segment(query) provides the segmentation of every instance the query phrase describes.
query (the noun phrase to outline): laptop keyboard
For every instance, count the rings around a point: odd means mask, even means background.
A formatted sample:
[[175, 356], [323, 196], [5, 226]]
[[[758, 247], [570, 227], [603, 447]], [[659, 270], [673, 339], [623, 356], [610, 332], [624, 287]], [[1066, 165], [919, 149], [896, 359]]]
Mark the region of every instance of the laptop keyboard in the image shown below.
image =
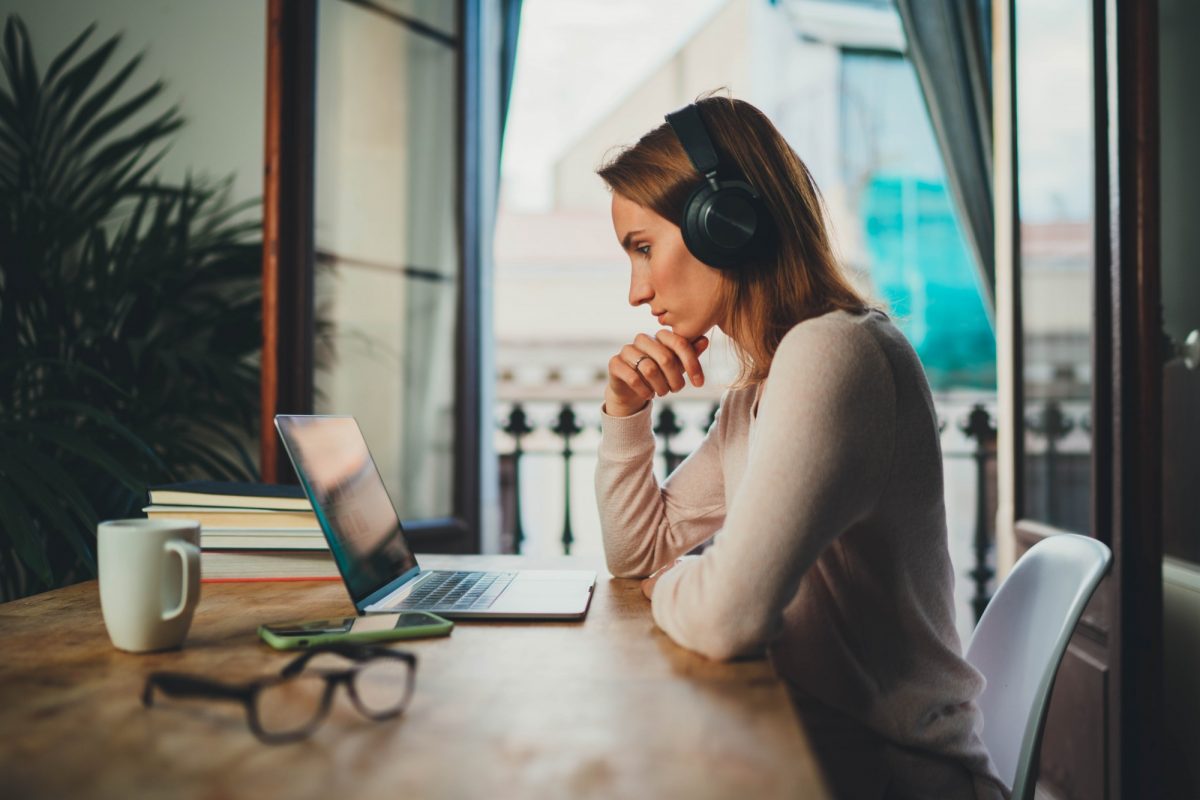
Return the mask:
[[487, 609], [516, 576], [516, 572], [437, 571], [422, 582], [420, 586], [404, 598], [389, 607], [397, 610], [414, 609], [437, 611], [462, 611]]

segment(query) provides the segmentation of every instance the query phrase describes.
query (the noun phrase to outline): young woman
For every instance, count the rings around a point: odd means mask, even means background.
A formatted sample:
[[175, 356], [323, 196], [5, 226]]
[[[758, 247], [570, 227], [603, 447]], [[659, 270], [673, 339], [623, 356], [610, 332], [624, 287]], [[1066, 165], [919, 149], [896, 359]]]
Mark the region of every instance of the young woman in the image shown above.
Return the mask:
[[[615, 235], [632, 262], [629, 303], [647, 306], [662, 328], [654, 336], [640, 334], [610, 360], [596, 483], [608, 568], [617, 577], [643, 577], [655, 621], [677, 644], [718, 660], [766, 650], [790, 688], [810, 739], [838, 797], [1005, 797], [979, 735], [982, 676], [963, 660], [955, 627], [936, 413], [921, 365], [907, 340], [844, 278], [828, 240], [820, 195], [807, 168], [766, 117], [747, 102], [711, 96], [669, 118], [598, 170], [611, 191]], [[704, 382], [700, 357], [715, 326], [728, 335], [741, 362], [741, 377], [724, 393], [717, 418], [701, 446], [660, 485], [653, 474], [652, 400]], [[684, 555], [711, 539], [702, 555]]]

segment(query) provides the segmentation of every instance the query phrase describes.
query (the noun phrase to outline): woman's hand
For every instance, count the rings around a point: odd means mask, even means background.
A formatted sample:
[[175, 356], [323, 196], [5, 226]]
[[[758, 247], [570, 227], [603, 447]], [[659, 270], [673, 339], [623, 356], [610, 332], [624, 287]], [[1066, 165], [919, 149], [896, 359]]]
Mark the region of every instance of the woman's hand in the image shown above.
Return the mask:
[[644, 596], [648, 599], [652, 599], [654, 588], [662, 573], [660, 573], [645, 579], [641, 583], [641, 590]]
[[661, 568], [642, 581], [640, 585], [642, 592], [647, 599], [652, 599], [653, 592], [658, 580], [672, 568], [678, 564], [681, 559], [676, 559], [667, 565]]
[[605, 412], [611, 416], [628, 416], [637, 412], [655, 395], [662, 396], [679, 391], [685, 386], [684, 375], [688, 376], [693, 386], [703, 386], [704, 374], [698, 358], [707, 348], [710, 340], [704, 335], [691, 342], [667, 329], [662, 329], [653, 338], [641, 333], [608, 362], [609, 373], [605, 396]]

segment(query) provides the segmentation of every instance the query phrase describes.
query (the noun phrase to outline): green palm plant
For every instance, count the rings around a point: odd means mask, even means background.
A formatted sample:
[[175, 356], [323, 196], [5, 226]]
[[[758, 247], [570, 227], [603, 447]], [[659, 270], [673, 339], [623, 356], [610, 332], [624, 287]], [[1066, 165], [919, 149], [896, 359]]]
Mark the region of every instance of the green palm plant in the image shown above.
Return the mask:
[[9, 598], [95, 574], [94, 531], [98, 519], [133, 515], [144, 501], [147, 484], [193, 476], [251, 480], [257, 472], [244, 444], [256, 435], [261, 317], [259, 220], [248, 219], [255, 203], [228, 204], [228, 184], [166, 186], [153, 179], [155, 168], [183, 120], [177, 108], [153, 111], [164, 90], [160, 81], [135, 91], [129, 87], [141, 57], [110, 68], [120, 38], [115, 36], [87, 51], [95, 26], [88, 27], [39, 73], [28, 32], [18, 17], [7, 18], [0, 52], [0, 354], [0, 594]]

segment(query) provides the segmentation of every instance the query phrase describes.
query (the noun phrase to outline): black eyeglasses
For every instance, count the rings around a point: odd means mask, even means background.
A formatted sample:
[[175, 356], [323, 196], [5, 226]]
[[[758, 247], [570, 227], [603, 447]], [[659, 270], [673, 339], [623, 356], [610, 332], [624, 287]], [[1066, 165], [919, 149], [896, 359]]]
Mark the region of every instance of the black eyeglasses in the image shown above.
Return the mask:
[[[278, 676], [268, 676], [240, 684], [229, 684], [199, 676], [169, 672], [156, 672], [148, 675], [142, 695], [143, 706], [152, 706], [155, 688], [171, 697], [190, 697], [238, 701], [244, 706], [251, 730], [261, 741], [271, 744], [294, 742], [309, 736], [327, 716], [337, 685], [344, 684], [355, 707], [367, 718], [378, 721], [394, 718], [403, 713], [412, 696], [417, 660], [414, 654], [371, 645], [327, 645], [309, 649], [286, 665]], [[315, 656], [331, 653], [358, 663], [346, 669], [304, 668]]]

